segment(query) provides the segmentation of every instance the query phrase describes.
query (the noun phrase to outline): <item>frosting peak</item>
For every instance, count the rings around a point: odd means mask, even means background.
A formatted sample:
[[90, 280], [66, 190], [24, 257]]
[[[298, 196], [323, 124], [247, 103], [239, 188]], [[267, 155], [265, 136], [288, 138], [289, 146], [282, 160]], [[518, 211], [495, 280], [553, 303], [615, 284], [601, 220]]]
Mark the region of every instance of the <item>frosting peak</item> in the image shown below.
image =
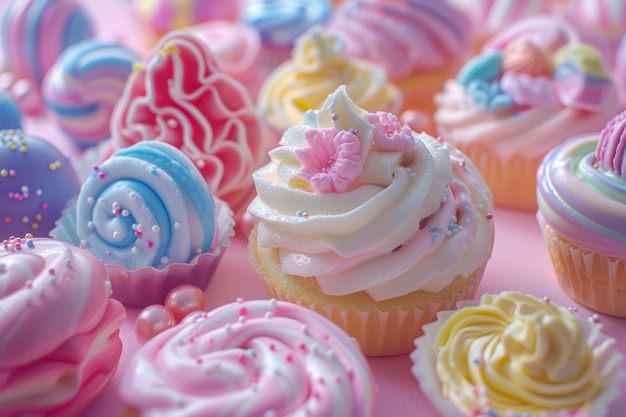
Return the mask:
[[622, 112], [616, 116], [602, 129], [596, 151], [596, 157], [599, 168], [607, 171], [611, 171], [621, 178], [626, 180], [626, 112]]

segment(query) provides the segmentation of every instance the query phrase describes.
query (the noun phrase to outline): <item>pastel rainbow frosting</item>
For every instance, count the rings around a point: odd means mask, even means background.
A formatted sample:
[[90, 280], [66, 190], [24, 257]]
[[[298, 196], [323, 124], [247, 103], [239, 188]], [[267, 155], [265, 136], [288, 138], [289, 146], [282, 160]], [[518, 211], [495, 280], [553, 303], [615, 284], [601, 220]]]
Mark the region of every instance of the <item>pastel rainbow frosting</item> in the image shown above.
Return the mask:
[[206, 42], [188, 31], [173, 31], [164, 36], [142, 64], [137, 65], [128, 80], [124, 91], [114, 110], [111, 123], [112, 140], [117, 150], [144, 141], [155, 141], [168, 143], [182, 151], [194, 164], [210, 187], [213, 194], [228, 203], [235, 212], [246, 204], [253, 186], [250, 172], [261, 164], [268, 146], [268, 139], [264, 126], [249, 94], [241, 84], [220, 70]]
[[616, 90], [598, 52], [593, 47], [578, 43], [573, 30], [561, 19], [550, 17], [539, 17], [522, 21], [499, 34], [486, 45], [483, 53], [470, 60], [459, 72], [456, 79], [447, 82], [443, 92], [435, 97], [438, 108], [434, 116], [438, 133], [457, 146], [484, 147], [506, 161], [517, 155], [527, 159], [540, 158], [553, 147], [574, 135], [599, 130], [614, 113], [618, 105]]
[[296, 39], [310, 28], [327, 20], [331, 13], [331, 6], [328, 0], [245, 0], [239, 17], [243, 22], [257, 31], [263, 44], [273, 47], [291, 50]]
[[259, 110], [277, 130], [283, 131], [289, 127], [300, 123], [306, 111], [319, 108], [329, 95], [336, 90], [339, 85], [345, 85], [348, 93], [356, 105], [372, 112], [381, 111], [396, 113], [400, 108], [402, 97], [400, 92], [387, 78], [381, 67], [366, 61], [350, 58], [345, 53], [343, 43], [337, 36], [317, 27], [310, 30], [299, 38], [292, 53], [292, 58], [279, 66], [264, 81], [257, 101]]
[[252, 173], [258, 194], [247, 210], [258, 219], [258, 243], [260, 247], [277, 248], [282, 272], [302, 277], [314, 277], [325, 294], [338, 296], [365, 291], [376, 301], [394, 298], [419, 289], [435, 293], [451, 283], [455, 277], [470, 274], [484, 265], [490, 255], [493, 241], [493, 224], [490, 219], [491, 195], [474, 165], [451, 146], [424, 134], [414, 133], [395, 116], [384, 112], [369, 113], [355, 105], [348, 96], [345, 87], [341, 86], [329, 96], [319, 110], [306, 112], [301, 124], [288, 129], [283, 135], [279, 146], [270, 152], [271, 163]]
[[100, 141], [110, 137], [109, 127], [114, 107], [121, 96], [134, 64], [140, 60], [139, 55], [125, 46], [118, 43], [97, 41], [89, 39], [76, 43], [64, 51], [44, 79], [43, 94], [46, 106], [52, 113], [62, 131], [75, 141], [78, 146], [83, 147], [93, 146]]
[[384, 69], [388, 77], [393, 80], [408, 77], [413, 75], [447, 68], [464, 57], [469, 50], [471, 25], [469, 19], [460, 11], [443, 1], [417, 0], [397, 0], [391, 1], [369, 0], [352, 0], [344, 3], [335, 11], [328, 28], [346, 42], [346, 54], [379, 64]]
[[6, 5], [2, 19], [2, 44], [5, 57], [6, 69], [11, 72], [16, 79], [25, 79], [31, 82], [34, 88], [38, 89], [46, 73], [53, 65], [61, 53], [71, 45], [79, 41], [93, 36], [93, 26], [88, 15], [77, 0], [12, 0]]
[[121, 381], [119, 393], [125, 403], [143, 414], [157, 413], [162, 416], [201, 415], [216, 413], [227, 410], [241, 417], [273, 416], [348, 417], [371, 417], [375, 415], [376, 388], [370, 367], [355, 341], [329, 320], [310, 310], [295, 304], [273, 300], [239, 301], [228, 304], [206, 313], [202, 312], [192, 313], [178, 325], [156, 336], [141, 347], [133, 358]]
[[13, 236], [24, 236], [27, 232], [39, 237], [47, 237], [70, 200], [77, 196], [80, 189], [80, 184], [69, 158], [47, 140], [26, 134], [19, 130], [1, 130], [0, 138], [0, 240]]
[[[436, 403], [444, 416], [487, 416], [502, 417], [509, 416], [540, 417], [548, 415], [558, 417], [581, 416], [603, 416], [609, 404], [618, 394], [618, 384], [623, 375], [618, 363], [623, 359], [610, 348], [615, 341], [600, 334], [599, 325], [587, 322], [567, 309], [545, 300], [511, 291], [493, 295], [488, 293], [482, 296], [478, 305], [466, 305], [441, 317], [439, 323], [428, 326], [426, 338], [432, 338], [432, 352], [435, 357], [437, 381], [441, 391], [435, 396], [445, 398], [445, 403]], [[424, 340], [417, 340], [418, 349], [427, 349]], [[416, 363], [418, 376], [425, 364]], [[448, 411], [448, 404], [453, 404], [456, 412]], [[415, 351], [414, 358], [420, 353]], [[424, 379], [421, 384], [429, 383]]]
[[66, 415], [79, 415], [103, 388], [114, 374], [122, 351], [119, 329], [126, 317], [125, 309], [117, 301], [110, 299], [111, 287], [108, 275], [103, 265], [94, 257], [85, 251], [57, 239], [8, 238], [0, 243], [0, 366], [3, 377], [0, 383], [0, 414], [6, 416], [26, 415], [33, 416]]
[[[624, 134], [626, 127], [626, 116], [622, 113], [612, 119], [599, 134], [590, 134], [571, 139], [554, 149], [545, 156], [537, 174], [539, 211], [540, 221], [548, 223], [557, 234], [575, 245], [593, 252], [599, 252], [622, 262], [626, 262], [626, 255], [624, 251], [626, 244], [626, 141]], [[614, 272], [610, 280], [617, 279]]]
[[0, 91], [0, 130], [4, 130], [8, 129], [15, 130], [21, 129], [22, 125], [22, 115], [17, 103], [7, 91]]

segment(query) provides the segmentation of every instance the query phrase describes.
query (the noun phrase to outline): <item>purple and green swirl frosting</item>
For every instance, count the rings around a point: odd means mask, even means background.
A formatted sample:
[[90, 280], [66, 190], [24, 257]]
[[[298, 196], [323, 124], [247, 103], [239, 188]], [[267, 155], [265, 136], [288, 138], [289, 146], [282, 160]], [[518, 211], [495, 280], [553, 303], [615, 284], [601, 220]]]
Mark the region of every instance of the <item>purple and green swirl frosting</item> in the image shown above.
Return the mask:
[[600, 251], [608, 255], [623, 258], [626, 244], [626, 115], [622, 113], [611, 120], [599, 134], [580, 136], [572, 139], [547, 154], [537, 173], [539, 213], [557, 234], [577, 245], [595, 251]]

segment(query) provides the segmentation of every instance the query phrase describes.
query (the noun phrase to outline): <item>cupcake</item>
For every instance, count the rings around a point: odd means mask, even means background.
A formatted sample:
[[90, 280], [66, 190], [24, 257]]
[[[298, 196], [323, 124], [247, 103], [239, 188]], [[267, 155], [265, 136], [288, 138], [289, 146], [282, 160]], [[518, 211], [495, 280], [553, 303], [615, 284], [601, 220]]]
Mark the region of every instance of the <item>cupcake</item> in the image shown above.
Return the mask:
[[391, 81], [399, 88], [403, 95], [403, 110], [418, 110], [430, 117], [435, 109], [432, 96], [442, 90], [444, 82], [454, 76], [469, 54], [471, 25], [469, 19], [461, 12], [443, 1], [420, 0], [387, 1], [369, 0], [348, 0], [335, 11], [328, 28], [346, 42], [346, 51], [348, 55], [373, 62], [381, 66]]
[[0, 385], [0, 416], [79, 416], [107, 385], [117, 368], [122, 351], [119, 329], [126, 317], [126, 311], [120, 303], [110, 298], [111, 286], [106, 269], [96, 258], [85, 251], [63, 242], [51, 239], [26, 237], [5, 239], [0, 245], [0, 332], [2, 339], [0, 346], [0, 367], [2, 374]]
[[563, 20], [553, 17], [543, 16], [522, 21], [508, 28], [489, 41], [483, 52], [466, 63], [455, 79], [448, 81], [443, 92], [436, 97], [438, 108], [434, 118], [437, 132], [471, 158], [484, 176], [494, 195], [495, 205], [534, 211], [537, 207], [535, 174], [543, 156], [551, 149], [573, 136], [599, 130], [610, 119], [618, 105], [616, 90], [598, 52], [593, 47], [577, 43], [577, 35]]
[[484, 294], [478, 302], [462, 302], [457, 311], [440, 312], [437, 321], [424, 327], [425, 335], [415, 341], [417, 349], [410, 355], [414, 363], [413, 370], [422, 390], [442, 417], [484, 416], [563, 417], [585, 416], [604, 417], [610, 404], [619, 394], [619, 383], [624, 374], [620, 366], [623, 357], [611, 347], [616, 342], [600, 332], [601, 325], [581, 318], [570, 310], [552, 303], [547, 298], [543, 300], [516, 292], [505, 292], [498, 294]]
[[253, 174], [258, 195], [247, 210], [259, 221], [249, 238], [250, 257], [271, 296], [306, 306], [328, 317], [354, 337], [367, 355], [390, 355], [410, 352], [414, 338], [420, 334], [422, 325], [434, 319], [437, 310], [452, 308], [458, 300], [472, 298], [491, 253], [494, 234], [491, 195], [480, 175], [469, 159], [452, 147], [425, 134], [418, 134], [400, 124], [396, 116], [385, 112], [369, 113], [353, 104], [343, 86], [330, 95], [319, 110], [306, 113], [302, 123], [287, 130], [282, 137], [280, 146], [270, 152], [271, 162]]
[[189, 314], [180, 324], [157, 335], [138, 350], [122, 377], [119, 394], [131, 410], [126, 416], [224, 415], [226, 409], [230, 415], [244, 417], [280, 417], [295, 416], [326, 417], [373, 417], [376, 412], [376, 386], [369, 366], [353, 339], [328, 320], [314, 312], [294, 304], [271, 300], [239, 301], [208, 311]]
[[103, 262], [110, 274], [115, 298], [128, 306], [139, 307], [162, 302], [170, 290], [181, 284], [192, 284], [202, 289], [206, 288], [221, 257], [228, 246], [233, 233], [232, 211], [220, 200], [214, 200], [205, 181], [189, 159], [180, 151], [168, 144], [157, 142], [143, 142], [118, 151], [95, 169], [83, 184], [75, 203], [68, 208], [57, 226], [50, 235], [84, 248]]
[[267, 121], [278, 138], [288, 128], [300, 123], [306, 111], [319, 108], [330, 94], [341, 85], [345, 85], [348, 93], [356, 105], [371, 112], [382, 111], [396, 113], [400, 110], [402, 96], [399, 90], [388, 81], [382, 68], [367, 61], [351, 58], [345, 54], [343, 42], [336, 36], [316, 26], [298, 39], [290, 59], [271, 72], [262, 85], [257, 102], [260, 113]]
[[250, 173], [265, 162], [269, 142], [264, 125], [249, 94], [241, 84], [221, 71], [207, 44], [199, 37], [187, 31], [173, 31], [163, 37], [142, 64], [136, 65], [126, 84], [125, 89], [113, 112], [111, 126], [112, 141], [116, 149], [121, 149], [142, 141], [165, 142], [181, 150], [195, 164], [215, 196], [229, 204], [238, 220], [255, 193]]
[[539, 204], [538, 217], [560, 285], [572, 299], [590, 308], [603, 313], [626, 318], [626, 121], [626, 113], [621, 113], [610, 121], [600, 133], [576, 137], [556, 148], [546, 155], [537, 173], [537, 197]]
[[313, 26], [324, 23], [331, 15], [331, 5], [328, 0], [243, 0], [239, 19], [245, 24], [254, 29], [260, 35], [263, 60], [262, 64], [265, 71], [269, 72], [277, 66], [288, 59], [295, 44], [296, 39]]
[[23, 236], [28, 233], [38, 237], [48, 237], [69, 201], [79, 195], [80, 183], [68, 157], [62, 154], [60, 150], [48, 141], [41, 138], [26, 134], [19, 130], [0, 130], [0, 241], [11, 236]]

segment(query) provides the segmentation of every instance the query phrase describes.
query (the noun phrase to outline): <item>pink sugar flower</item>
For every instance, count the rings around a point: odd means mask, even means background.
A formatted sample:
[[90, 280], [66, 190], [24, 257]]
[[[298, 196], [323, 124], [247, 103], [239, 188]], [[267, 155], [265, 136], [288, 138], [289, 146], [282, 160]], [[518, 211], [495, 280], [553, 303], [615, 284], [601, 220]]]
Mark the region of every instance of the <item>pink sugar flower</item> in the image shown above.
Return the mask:
[[398, 117], [390, 113], [380, 111], [374, 114], [370, 113], [364, 119], [374, 126], [373, 137], [373, 145], [375, 150], [391, 152], [407, 152], [415, 148], [415, 144], [411, 128], [406, 124], [402, 125]]
[[332, 128], [321, 128], [305, 130], [304, 135], [309, 147], [295, 151], [296, 155], [302, 166], [298, 174], [310, 183], [316, 193], [342, 193], [346, 191], [349, 184], [361, 174], [364, 164], [360, 155], [360, 142], [354, 131], [337, 131]]

